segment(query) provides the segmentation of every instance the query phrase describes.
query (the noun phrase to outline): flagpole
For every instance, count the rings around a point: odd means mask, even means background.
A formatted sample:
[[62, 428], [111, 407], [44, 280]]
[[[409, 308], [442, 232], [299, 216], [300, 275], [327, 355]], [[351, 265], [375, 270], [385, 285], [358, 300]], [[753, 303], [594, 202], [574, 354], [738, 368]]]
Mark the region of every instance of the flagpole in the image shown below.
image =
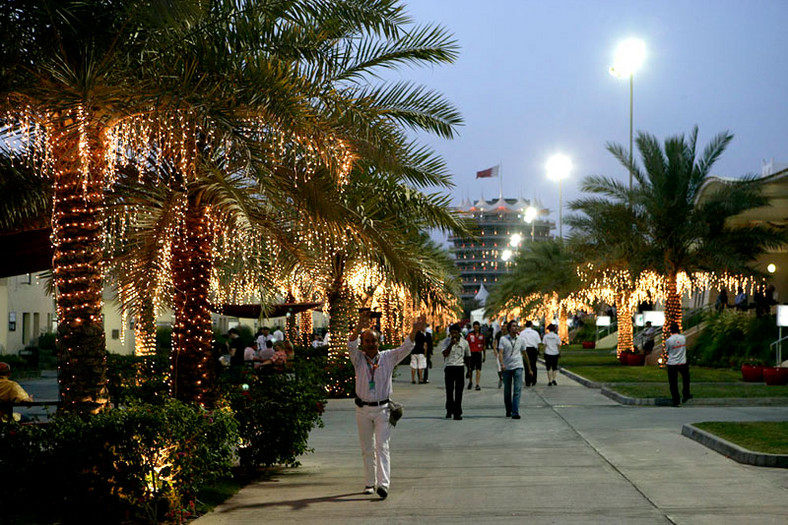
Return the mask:
[[499, 174], [498, 172], [499, 180], [499, 199], [503, 199], [502, 192], [502, 181], [503, 175], [502, 162], [500, 162], [499, 165]]

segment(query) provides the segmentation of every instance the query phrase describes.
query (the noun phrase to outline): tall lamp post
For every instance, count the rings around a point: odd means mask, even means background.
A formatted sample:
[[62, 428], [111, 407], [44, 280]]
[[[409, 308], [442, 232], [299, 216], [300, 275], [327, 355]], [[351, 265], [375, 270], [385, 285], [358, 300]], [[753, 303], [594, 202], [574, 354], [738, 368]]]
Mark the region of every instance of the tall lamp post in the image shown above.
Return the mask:
[[640, 40], [634, 38], [630, 38], [620, 43], [616, 51], [614, 65], [609, 68], [610, 74], [618, 78], [629, 77], [630, 91], [630, 118], [629, 141], [629, 188], [631, 193], [633, 186], [633, 173], [631, 168], [633, 161], [633, 85], [634, 73], [641, 65], [645, 57], [645, 44]]
[[526, 223], [531, 224], [531, 242], [534, 243], [534, 234], [535, 220], [538, 213], [537, 208], [529, 205], [525, 211], [524, 219]]
[[550, 157], [546, 165], [547, 177], [559, 183], [559, 237], [563, 240], [562, 227], [562, 180], [568, 176], [572, 168], [572, 162], [566, 155], [558, 154]]

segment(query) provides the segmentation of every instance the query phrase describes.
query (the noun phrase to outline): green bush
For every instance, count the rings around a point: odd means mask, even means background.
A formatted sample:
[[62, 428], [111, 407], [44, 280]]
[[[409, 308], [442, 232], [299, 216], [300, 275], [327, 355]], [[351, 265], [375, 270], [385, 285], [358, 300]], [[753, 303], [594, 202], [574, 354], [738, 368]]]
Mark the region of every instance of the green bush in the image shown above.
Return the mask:
[[40, 350], [47, 349], [54, 350], [56, 347], [56, 334], [53, 332], [48, 332], [40, 335], [38, 341], [38, 346]]
[[169, 389], [168, 379], [169, 375], [169, 358], [165, 356], [136, 356], [109, 354], [107, 367], [108, 387], [111, 402], [118, 406], [134, 402], [143, 403], [162, 404], [167, 400]]
[[249, 469], [280, 464], [298, 466], [297, 457], [311, 450], [307, 445], [309, 433], [315, 425], [322, 427], [321, 415], [326, 401], [326, 390], [318, 367], [307, 363], [297, 364], [295, 375], [266, 370], [255, 372], [248, 370], [241, 371], [240, 381], [231, 381], [228, 375], [221, 382], [224, 395], [238, 422], [241, 441], [238, 454], [242, 466]]
[[689, 352], [689, 358], [692, 363], [702, 366], [738, 368], [744, 362], [756, 360], [771, 362], [773, 358], [770, 349], [770, 343], [778, 339], [778, 329], [772, 316], [756, 317], [731, 309], [719, 313], [713, 312], [709, 314], [705, 328], [699, 335], [694, 345]]
[[587, 341], [595, 341], [597, 330], [595, 318], [588, 316], [582, 319], [582, 325], [574, 332], [572, 342], [575, 343], [581, 343]]
[[68, 414], [56, 416], [49, 424], [40, 426], [0, 425], [0, 471], [15, 473], [0, 480], [0, 497], [4, 509], [38, 509], [49, 514], [38, 518], [74, 523], [90, 522], [91, 516], [100, 517], [102, 523], [133, 522], [157, 523], [162, 519], [180, 524], [191, 513], [198, 488], [228, 473], [233, 459], [232, 450], [237, 441], [237, 426], [229, 410], [208, 411], [173, 400], [160, 405], [135, 405], [127, 408], [110, 410], [85, 418]]

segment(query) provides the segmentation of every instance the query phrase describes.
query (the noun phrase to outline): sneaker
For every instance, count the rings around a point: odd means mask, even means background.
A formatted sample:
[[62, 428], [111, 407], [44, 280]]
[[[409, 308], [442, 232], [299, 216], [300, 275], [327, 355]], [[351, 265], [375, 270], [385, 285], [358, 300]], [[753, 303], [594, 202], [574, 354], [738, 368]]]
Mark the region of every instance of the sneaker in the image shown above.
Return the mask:
[[511, 416], [511, 413], [507, 412], [505, 417], [508, 418], [512, 417]]
[[514, 415], [512, 415], [511, 418], [514, 419], [518, 420], [521, 419], [521, 416], [518, 414]]
[[456, 415], [458, 416], [454, 416], [454, 420], [461, 420], [464, 418], [460, 415]]
[[476, 391], [480, 391], [481, 389], [479, 385], [477, 384], [475, 388]]
[[682, 402], [685, 403], [694, 398], [692, 397], [694, 396], [690, 395], [688, 396], [683, 398]]
[[503, 384], [502, 379], [499, 379], [498, 386], [499, 389], [502, 388]]
[[381, 499], [386, 499], [388, 495], [388, 493], [387, 488], [381, 486], [377, 488], [377, 494], [379, 495]]
[[452, 418], [452, 414], [447, 412], [445, 416], [446, 419], [450, 419]]
[[472, 389], [472, 382], [469, 382], [467, 389], [469, 390]]
[[414, 380], [412, 380], [412, 384], [416, 384], [416, 381]]
[[371, 495], [374, 494], [374, 487], [370, 486], [368, 486], [364, 488], [363, 494], [367, 495]]
[[552, 384], [553, 386], [557, 386], [557, 382], [554, 380], [553, 379]]

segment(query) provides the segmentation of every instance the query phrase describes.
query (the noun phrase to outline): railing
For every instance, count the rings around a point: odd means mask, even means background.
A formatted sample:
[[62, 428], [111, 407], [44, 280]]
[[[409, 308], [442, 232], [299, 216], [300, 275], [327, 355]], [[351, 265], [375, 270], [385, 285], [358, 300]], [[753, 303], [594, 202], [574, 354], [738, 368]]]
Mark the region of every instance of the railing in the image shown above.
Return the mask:
[[781, 347], [784, 340], [788, 339], [788, 335], [786, 335], [777, 340], [770, 344], [770, 353], [776, 345], [776, 366], [780, 366], [782, 362]]

